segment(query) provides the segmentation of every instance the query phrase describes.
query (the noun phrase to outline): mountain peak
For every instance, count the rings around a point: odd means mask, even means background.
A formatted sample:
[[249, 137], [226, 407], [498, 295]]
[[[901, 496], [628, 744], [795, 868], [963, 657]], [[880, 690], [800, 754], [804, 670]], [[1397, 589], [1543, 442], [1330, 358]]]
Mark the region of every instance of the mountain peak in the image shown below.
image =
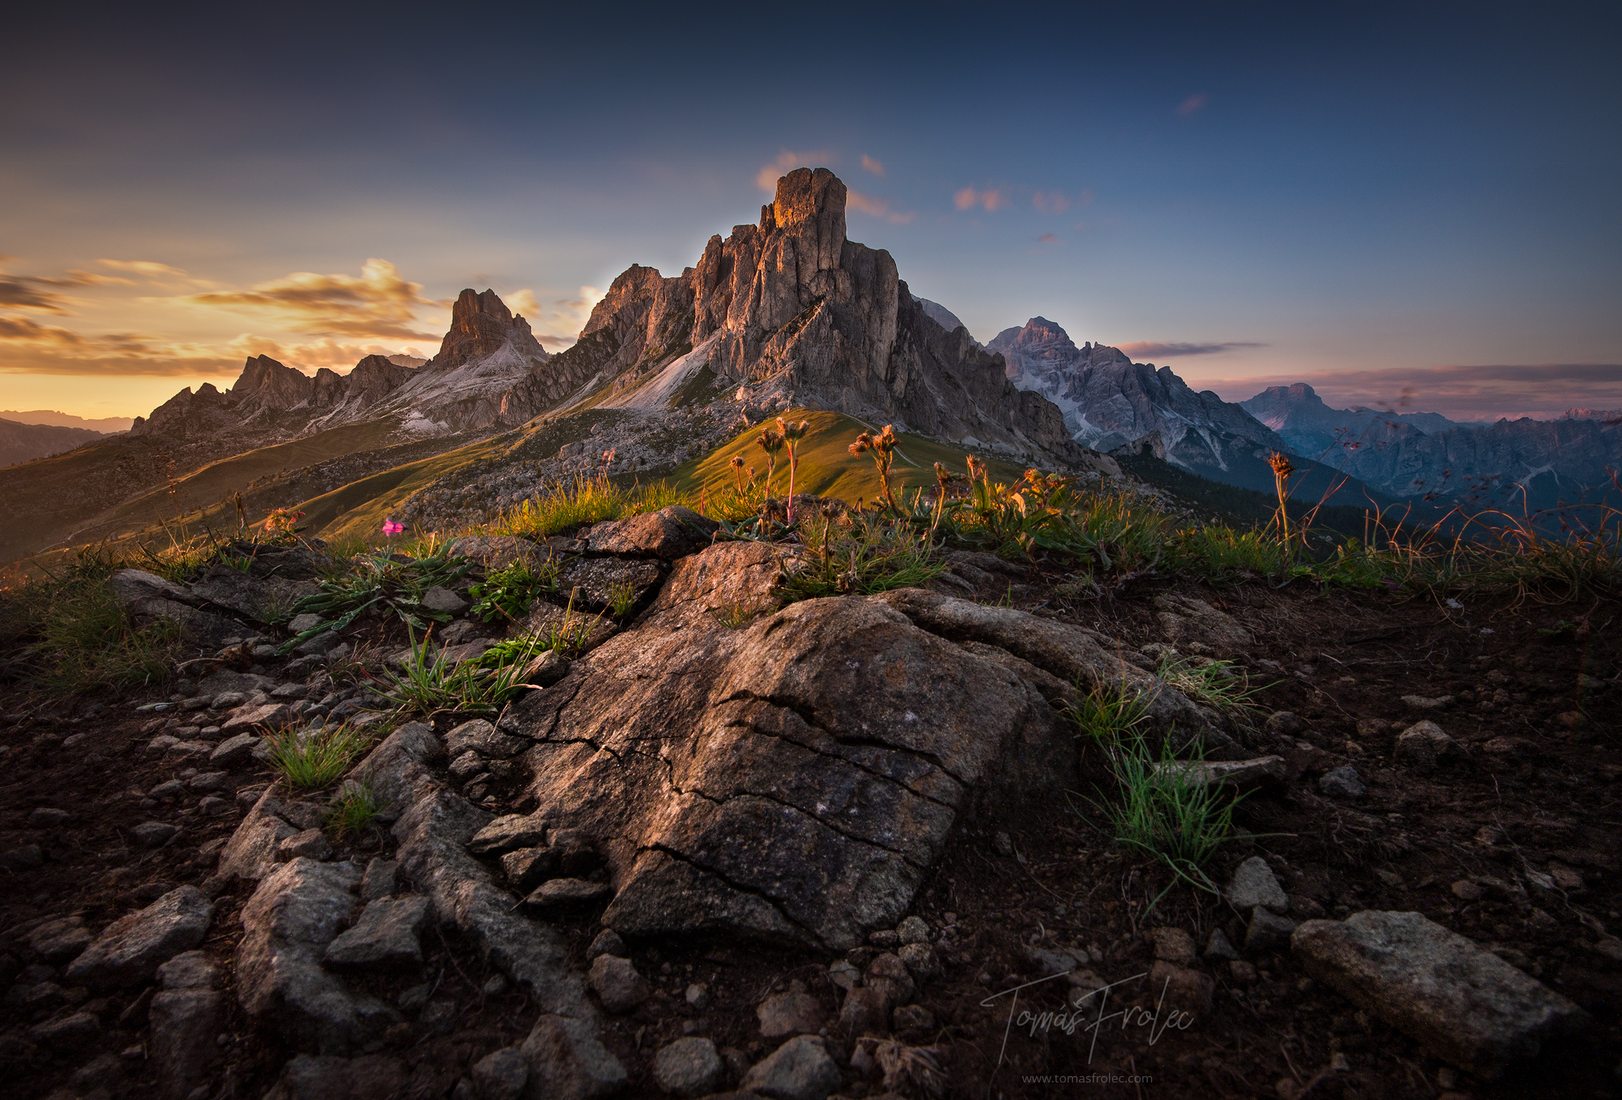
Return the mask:
[[430, 369], [452, 369], [474, 360], [486, 358], [509, 343], [521, 358], [540, 362], [548, 355], [535, 339], [527, 322], [522, 316], [513, 314], [492, 288], [479, 292], [466, 287], [453, 304], [451, 325], [444, 338], [439, 352], [429, 364]]
[[774, 200], [769, 208], [772, 225], [763, 225], [764, 229], [792, 230], [807, 223], [815, 223], [819, 226], [837, 227], [840, 238], [844, 237], [844, 218], [848, 192], [845, 184], [831, 171], [825, 168], [810, 169], [802, 167], [787, 173], [778, 180]]

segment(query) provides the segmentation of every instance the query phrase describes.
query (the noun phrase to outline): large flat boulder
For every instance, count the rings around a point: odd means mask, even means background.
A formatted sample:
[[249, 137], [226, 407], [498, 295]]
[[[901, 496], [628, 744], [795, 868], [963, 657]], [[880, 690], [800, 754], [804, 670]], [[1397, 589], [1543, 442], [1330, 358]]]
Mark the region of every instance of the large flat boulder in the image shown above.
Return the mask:
[[1292, 936], [1292, 950], [1307, 972], [1412, 1037], [1431, 1052], [1466, 1069], [1491, 1074], [1511, 1062], [1536, 1055], [1547, 1039], [1577, 1029], [1585, 1016], [1577, 1005], [1478, 945], [1415, 912], [1361, 911], [1343, 921], [1314, 920], [1301, 923]]
[[[688, 932], [736, 933], [845, 949], [901, 918], [961, 816], [999, 789], [1021, 788], [1028, 796], [1076, 785], [1075, 731], [1022, 668], [1035, 667], [987, 644], [961, 645], [933, 629], [955, 610], [920, 592], [903, 599], [843, 597], [798, 602], [735, 630], [716, 620], [732, 605], [768, 606], [782, 560], [770, 545], [728, 542], [681, 560], [640, 624], [577, 661], [564, 681], [518, 704], [501, 727], [535, 741], [525, 758], [532, 798], [553, 826], [575, 830], [606, 858], [615, 892], [603, 922], [626, 937]], [[1065, 653], [1050, 654], [1054, 667], [1112, 683], [1135, 679], [1156, 692], [1158, 712], [1193, 716], [1192, 706], [1097, 644], [1065, 634]], [[998, 622], [1009, 636], [1031, 634], [1041, 623], [1027, 615]]]

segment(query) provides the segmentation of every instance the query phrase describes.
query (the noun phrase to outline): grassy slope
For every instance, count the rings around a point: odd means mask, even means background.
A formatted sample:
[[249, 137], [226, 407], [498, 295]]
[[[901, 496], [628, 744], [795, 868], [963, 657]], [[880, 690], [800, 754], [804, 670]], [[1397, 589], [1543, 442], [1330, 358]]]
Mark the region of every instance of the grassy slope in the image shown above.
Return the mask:
[[[846, 448], [862, 430], [873, 427], [846, 415], [827, 411], [796, 410], [785, 418], [810, 420], [812, 427], [801, 445], [795, 491], [852, 501], [875, 499], [879, 493], [877, 476], [869, 455], [850, 456]], [[740, 455], [763, 476], [766, 456], [755, 443], [759, 426], [746, 430], [709, 455], [679, 466], [668, 479], [679, 489], [689, 492], [722, 491], [733, 485], [732, 456]], [[937, 460], [956, 473], [964, 472], [965, 449], [960, 445], [941, 442], [902, 432], [893, 474], [899, 492], [935, 484], [933, 465]], [[999, 459], [989, 460], [992, 478], [1011, 482], [1019, 477], [1023, 470]], [[787, 457], [780, 453], [774, 487], [779, 494], [787, 489]]]
[[380, 531], [383, 521], [413, 494], [465, 465], [497, 454], [507, 445], [500, 436], [476, 442], [370, 475], [304, 502], [298, 509], [306, 514], [302, 524], [306, 530], [328, 539], [371, 539]]
[[155, 520], [219, 507], [235, 492], [243, 491], [261, 479], [278, 477], [322, 461], [375, 449], [385, 444], [396, 425], [390, 420], [337, 427], [308, 437], [252, 450], [210, 463], [178, 480], [172, 487], [166, 485], [130, 499], [100, 515], [81, 532], [91, 538], [114, 536], [150, 526]]

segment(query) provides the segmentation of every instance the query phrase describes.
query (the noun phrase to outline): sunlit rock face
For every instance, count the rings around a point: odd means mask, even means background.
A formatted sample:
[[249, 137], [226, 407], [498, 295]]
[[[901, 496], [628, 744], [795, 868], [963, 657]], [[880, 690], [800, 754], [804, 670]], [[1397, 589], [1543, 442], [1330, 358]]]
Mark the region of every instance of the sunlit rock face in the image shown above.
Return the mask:
[[523, 358], [537, 362], [546, 360], [547, 354], [535, 338], [526, 320], [520, 315], [515, 316], [496, 293], [488, 289], [479, 294], [470, 288], [462, 291], [453, 306], [451, 326], [443, 339], [440, 350], [427, 366], [429, 370], [451, 370], [469, 362], [486, 358], [509, 345]]
[[1004, 379], [1000, 364], [959, 327], [949, 332], [910, 294], [889, 253], [850, 241], [845, 231], [846, 187], [831, 171], [802, 167], [780, 178], [773, 201], [762, 207], [758, 223], [736, 226], [727, 237], [712, 236], [696, 266], [672, 277], [635, 265], [616, 279], [584, 328], [579, 345], [535, 371], [526, 397], [532, 409], [588, 384], [605, 384], [627, 372], [653, 372], [681, 356], [696, 355], [720, 379], [741, 384], [758, 403], [804, 403], [897, 422], [919, 431], [1037, 454], [1075, 456], [1057, 410], [1035, 394], [1022, 394]]

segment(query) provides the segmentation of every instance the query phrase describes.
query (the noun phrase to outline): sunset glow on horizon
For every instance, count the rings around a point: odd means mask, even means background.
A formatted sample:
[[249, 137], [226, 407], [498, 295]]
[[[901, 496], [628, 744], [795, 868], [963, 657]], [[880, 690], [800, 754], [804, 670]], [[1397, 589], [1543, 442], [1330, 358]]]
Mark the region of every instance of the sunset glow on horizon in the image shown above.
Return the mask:
[[[455, 55], [431, 23], [403, 13], [388, 24], [323, 9], [319, 42], [296, 9], [234, 14], [228, 30], [152, 13], [33, 11], [12, 18], [34, 47], [5, 70], [0, 226], [0, 407], [140, 416], [184, 386], [229, 386], [247, 356], [264, 353], [303, 370], [347, 370], [366, 354], [433, 355], [460, 289], [493, 287], [552, 352], [570, 344], [611, 279], [633, 262], [674, 274], [696, 261], [708, 236], [750, 219], [777, 173], [805, 163], [832, 167], [850, 186], [850, 237], [891, 252], [914, 293], [951, 308], [982, 341], [1037, 314], [1239, 400], [1276, 381], [1311, 381], [1332, 405], [1400, 403], [1475, 419], [1622, 405], [1622, 223], [1614, 209], [1622, 78], [1609, 56], [1618, 17], [1612, 9], [1434, 8], [1404, 13], [1400, 35], [1357, 14], [1279, 6], [1179, 9], [1174, 32], [1152, 32], [1111, 10], [1055, 6], [994, 17], [947, 6], [927, 19], [864, 14], [859, 44], [834, 12], [784, 43], [776, 71], [822, 72], [818, 59], [864, 59], [860, 77], [783, 79], [689, 61], [753, 33], [748, 12], [643, 13], [646, 31], [617, 45], [612, 66], [574, 45], [610, 33], [581, 12], [514, 22]], [[227, 39], [277, 63], [258, 72]], [[1482, 58], [1516, 56], [1515, 82]]]

